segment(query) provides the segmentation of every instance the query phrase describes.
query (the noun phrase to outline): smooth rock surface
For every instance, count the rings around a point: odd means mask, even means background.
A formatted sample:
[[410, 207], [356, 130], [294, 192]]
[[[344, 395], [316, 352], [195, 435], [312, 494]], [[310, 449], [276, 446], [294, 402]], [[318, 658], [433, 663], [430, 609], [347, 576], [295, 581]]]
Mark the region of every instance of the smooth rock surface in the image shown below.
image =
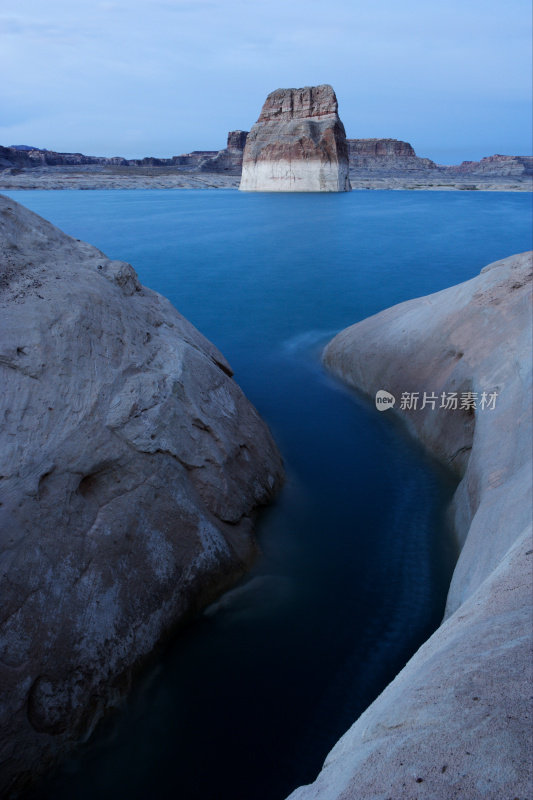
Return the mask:
[[[478, 277], [452, 288], [390, 308], [341, 332], [326, 348], [324, 364], [352, 387], [372, 395], [381, 388], [396, 396], [394, 410], [432, 453], [458, 472], [461, 480], [453, 501], [453, 520], [462, 548], [449, 592], [445, 621], [331, 751], [315, 783], [294, 791], [290, 800], [454, 800], [498, 800], [533, 797], [532, 654], [532, 568], [531, 497], [532, 475], [531, 360], [531, 253], [524, 253], [487, 266]], [[478, 406], [474, 411], [440, 409], [441, 394], [475, 392]], [[420, 392], [418, 410], [400, 409], [403, 393]], [[480, 408], [483, 393], [497, 393], [494, 408]], [[437, 403], [421, 409], [424, 392], [437, 394]]]
[[348, 175], [348, 154], [344, 127], [338, 115], [338, 102], [332, 87], [327, 85], [296, 89], [279, 89], [269, 94], [264, 104], [259, 118], [248, 135], [244, 152], [240, 189], [244, 191], [323, 192], [330, 191], [337, 192], [351, 190]]
[[226, 359], [162, 296], [141, 286], [131, 265], [109, 259], [94, 247], [73, 239], [8, 198], [0, 197], [0, 371], [2, 378], [0, 445], [0, 574], [2, 601], [0, 632], [0, 793], [31, 775], [90, 731], [103, 712], [127, 691], [132, 671], [177, 624], [210, 602], [241, 575], [254, 557], [253, 512], [271, 499], [282, 478], [281, 460], [268, 429], [232, 378]]

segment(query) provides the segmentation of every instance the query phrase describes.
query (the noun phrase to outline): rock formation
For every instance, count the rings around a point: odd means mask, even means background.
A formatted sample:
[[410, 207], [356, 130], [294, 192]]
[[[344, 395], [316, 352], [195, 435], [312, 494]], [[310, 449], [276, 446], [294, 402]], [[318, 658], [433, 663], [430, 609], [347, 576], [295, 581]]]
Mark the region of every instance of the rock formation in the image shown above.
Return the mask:
[[101, 166], [128, 166], [128, 160], [119, 156], [111, 157], [86, 156], [80, 153], [61, 153], [44, 149], [21, 149], [17, 147], [0, 147], [0, 167], [20, 167], [31, 168], [41, 166]]
[[89, 731], [106, 709], [127, 690], [133, 669], [171, 629], [234, 582], [250, 563], [255, 551], [252, 527], [254, 510], [269, 501], [281, 482], [281, 460], [267, 428], [232, 378], [228, 362], [165, 298], [141, 286], [132, 267], [66, 235], [10, 199], [0, 196], [0, 371], [2, 375], [0, 446], [0, 545], [2, 616], [0, 627], [0, 796]]
[[279, 89], [268, 95], [258, 120], [252, 128], [246, 140], [240, 189], [244, 191], [322, 192], [327, 191], [350, 191], [348, 175], [348, 156], [344, 127], [338, 115], [337, 99], [331, 85], [322, 85], [297, 89]]
[[201, 150], [166, 158], [146, 157], [139, 159], [127, 159], [120, 157], [87, 156], [80, 153], [64, 153], [22, 146], [0, 147], [0, 168], [23, 168], [28, 169], [40, 167], [70, 167], [74, 166], [93, 167], [162, 167], [166, 168], [181, 167], [213, 173], [228, 172], [239, 175], [242, 168], [243, 153], [248, 131], [235, 130], [228, 133], [226, 149], [218, 150]]
[[437, 169], [437, 165], [429, 159], [418, 157], [413, 148], [408, 142], [392, 139], [384, 139], [373, 138], [369, 139], [347, 139], [349, 162], [350, 170], [375, 170], [391, 172], [406, 172], [417, 170]]
[[478, 161], [464, 161], [460, 165], [444, 167], [447, 172], [470, 175], [518, 176], [533, 176], [533, 156], [518, 156], [496, 155], [486, 157]]
[[[352, 386], [371, 395], [382, 388], [397, 396], [395, 410], [427, 448], [462, 477], [454, 498], [453, 519], [462, 549], [449, 591], [445, 621], [331, 751], [315, 784], [295, 790], [290, 800], [411, 800], [448, 800], [462, 797], [474, 800], [533, 797], [531, 701], [532, 580], [531, 495], [532, 462], [531, 375], [531, 254], [525, 253], [490, 265], [472, 280], [433, 295], [401, 304], [342, 331], [326, 348], [324, 360], [329, 369]], [[470, 392], [476, 407], [440, 408], [442, 392], [447, 397], [455, 391], [459, 399]], [[403, 392], [421, 395], [417, 409], [401, 410]], [[429, 403], [422, 409], [424, 392], [437, 395], [435, 408]]]
[[[221, 150], [197, 150], [168, 158], [147, 157], [140, 159], [88, 156], [78, 153], [62, 153], [20, 145], [0, 148], [0, 188], [11, 189], [104, 188], [174, 188], [237, 187], [242, 172], [243, 154], [248, 135], [246, 131], [235, 130], [228, 133], [227, 146]], [[487, 157], [478, 162], [466, 161], [459, 165], [445, 166], [435, 164], [431, 159], [419, 157], [408, 142], [388, 138], [346, 139], [350, 183], [353, 188], [376, 189], [454, 189], [512, 190], [532, 191], [533, 157], [496, 155]], [[327, 136], [318, 149], [316, 159], [308, 160], [310, 150], [314, 153], [315, 141], [309, 138], [309, 128], [302, 139], [296, 129], [298, 124], [296, 117], [291, 121], [296, 139], [291, 136], [280, 144], [297, 150], [298, 175], [310, 172], [316, 176], [315, 166], [324, 157], [330, 166], [319, 170], [323, 178], [334, 170], [327, 154], [330, 142]], [[274, 143], [280, 129], [287, 130], [291, 114], [280, 107], [280, 114], [264, 121], [259, 130], [254, 152], [261, 148], [267, 129], [272, 131]], [[246, 172], [246, 176], [262, 174], [266, 168], [262, 156], [254, 167], [254, 161]], [[321, 137], [314, 120], [306, 122], [316, 139]], [[303, 117], [310, 112], [309, 102], [303, 102], [303, 107], [297, 113]], [[295, 178], [292, 164], [283, 174]], [[324, 122], [324, 116], [318, 107], [318, 120]], [[336, 101], [331, 100], [331, 107], [336, 109]], [[277, 186], [280, 182], [276, 176], [273, 181]], [[281, 115], [286, 118], [282, 125]]]
[[237, 130], [228, 132], [227, 147], [216, 154], [213, 158], [207, 159], [200, 165], [200, 171], [210, 173], [219, 173], [224, 172], [235, 175], [240, 175], [242, 170], [243, 155], [248, 133], [247, 131]]

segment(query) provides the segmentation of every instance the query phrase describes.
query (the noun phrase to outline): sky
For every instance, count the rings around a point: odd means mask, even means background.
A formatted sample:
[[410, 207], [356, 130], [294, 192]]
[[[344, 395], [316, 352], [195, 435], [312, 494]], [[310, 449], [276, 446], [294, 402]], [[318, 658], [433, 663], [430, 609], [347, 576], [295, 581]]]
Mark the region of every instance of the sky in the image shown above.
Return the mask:
[[222, 149], [229, 129], [249, 129], [256, 120], [266, 95], [273, 89], [330, 83], [337, 93], [340, 115], [350, 138], [387, 137], [410, 141], [418, 154], [443, 163], [457, 163], [497, 153], [527, 155], [532, 148], [531, 9], [529, 0], [401, 0], [268, 0], [109, 0], [1, 0], [0, 9], [0, 145], [25, 144], [59, 151], [103, 155], [170, 157], [196, 149]]

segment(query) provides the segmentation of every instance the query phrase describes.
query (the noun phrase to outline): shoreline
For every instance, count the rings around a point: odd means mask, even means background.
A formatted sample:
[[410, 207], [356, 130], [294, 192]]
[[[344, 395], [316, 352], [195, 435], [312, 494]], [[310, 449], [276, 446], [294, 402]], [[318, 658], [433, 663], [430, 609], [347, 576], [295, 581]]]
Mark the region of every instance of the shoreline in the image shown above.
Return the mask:
[[[53, 167], [15, 170], [9, 169], [0, 173], [0, 192], [26, 190], [73, 190], [168, 189], [239, 189], [240, 175], [189, 171], [152, 168], [76, 167]], [[514, 179], [510, 176], [452, 176], [443, 183], [443, 175], [427, 175], [423, 173], [389, 175], [364, 173], [355, 175], [352, 169], [350, 177], [352, 190], [427, 191], [479, 191], [502, 192], [533, 192], [533, 180], [529, 177]]]

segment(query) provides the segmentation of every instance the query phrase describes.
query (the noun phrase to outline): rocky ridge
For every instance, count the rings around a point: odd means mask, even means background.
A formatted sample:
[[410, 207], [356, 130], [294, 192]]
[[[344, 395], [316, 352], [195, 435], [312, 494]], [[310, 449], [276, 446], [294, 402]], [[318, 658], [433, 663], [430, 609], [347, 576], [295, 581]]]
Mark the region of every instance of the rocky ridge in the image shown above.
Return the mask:
[[10, 199], [0, 196], [0, 371], [2, 375], [0, 446], [0, 577], [2, 588], [2, 620], [0, 626], [0, 793], [2, 797], [90, 731], [107, 708], [128, 690], [133, 670], [171, 630], [237, 580], [254, 557], [253, 521], [255, 510], [270, 500], [283, 479], [281, 460], [267, 427], [234, 381], [227, 360], [166, 299], [141, 285], [131, 265], [109, 259], [94, 247], [71, 238]]
[[[533, 547], [531, 521], [532, 461], [532, 401], [531, 330], [532, 253], [524, 253], [487, 266], [478, 277], [452, 288], [390, 308], [341, 332], [326, 348], [323, 361], [330, 370], [349, 385], [372, 396], [381, 388], [397, 397], [394, 408], [418, 439], [461, 478], [450, 512], [462, 550], [449, 589], [445, 621], [331, 751], [315, 783], [294, 791], [290, 800], [412, 800], [448, 800], [466, 797], [470, 800], [497, 800], [533, 796], [533, 728], [531, 724]], [[472, 402], [453, 410], [439, 407], [442, 395], [471, 393]], [[401, 408], [400, 398], [404, 392], [419, 394], [418, 408]], [[423, 393], [436, 394], [438, 404], [422, 406]], [[491, 408], [486, 402], [492, 393], [497, 397]]]
[[533, 176], [533, 157], [529, 156], [513, 156], [496, 154], [492, 156], [486, 157], [477, 162], [475, 161], [465, 161], [461, 164], [456, 166], [440, 167], [449, 173], [475, 175], [494, 175], [502, 177], [513, 176]]
[[122, 157], [107, 157], [89, 156], [79, 153], [63, 153], [42, 149], [33, 149], [29, 147], [0, 147], [0, 169], [25, 168], [87, 166], [100, 167], [124, 167], [137, 168], [150, 167], [173, 168], [186, 168], [216, 173], [237, 170], [239, 175], [242, 164], [242, 158], [247, 131], [229, 131], [226, 148], [222, 150], [197, 151], [168, 158], [147, 157], [140, 159], [126, 159]]
[[279, 89], [269, 94], [262, 108], [259, 118], [248, 135], [244, 152], [241, 182], [239, 188], [243, 191], [307, 192], [322, 191], [350, 191], [348, 175], [348, 155], [344, 128], [338, 114], [337, 98], [331, 86], [321, 85], [296, 89]]
[[[195, 151], [165, 159], [151, 157], [128, 160], [121, 157], [106, 158], [36, 149], [29, 147], [0, 147], [0, 188], [6, 189], [184, 188], [238, 188], [240, 181], [244, 151], [248, 131], [229, 131], [226, 148], [219, 151]], [[489, 156], [478, 162], [466, 161], [459, 165], [449, 166], [439, 165], [427, 158], [418, 157], [409, 142], [393, 139], [346, 139], [351, 186], [356, 189], [473, 190], [531, 191], [533, 187], [533, 157], [500, 155]], [[308, 113], [309, 105], [302, 104], [297, 113]], [[275, 115], [265, 115], [264, 122], [270, 124]]]
[[429, 159], [418, 157], [410, 144], [401, 140], [373, 138], [369, 139], [347, 139], [350, 170], [354, 175], [359, 170], [385, 170], [391, 172], [418, 170], [437, 169], [437, 165]]
[[222, 173], [240, 176], [242, 169], [244, 149], [248, 135], [247, 131], [236, 130], [228, 132], [227, 144], [226, 148], [220, 151], [213, 157], [203, 162], [200, 166], [200, 171], [208, 173]]

